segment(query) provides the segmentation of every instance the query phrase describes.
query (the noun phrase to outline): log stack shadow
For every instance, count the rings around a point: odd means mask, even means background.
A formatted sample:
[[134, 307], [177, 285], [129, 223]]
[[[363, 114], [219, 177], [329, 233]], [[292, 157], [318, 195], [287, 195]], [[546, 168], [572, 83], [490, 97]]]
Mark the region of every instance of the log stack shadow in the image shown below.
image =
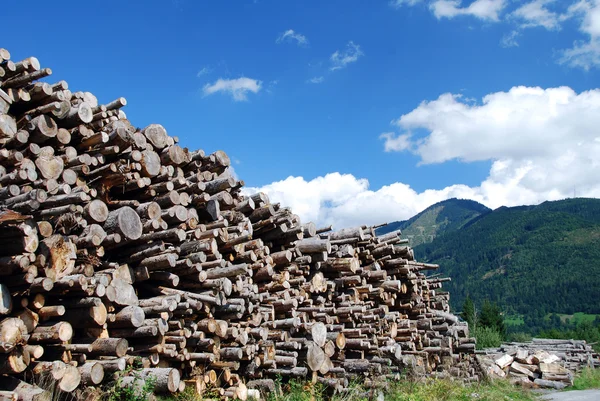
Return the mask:
[[305, 378], [344, 392], [350, 379], [360, 377], [366, 387], [376, 387], [408, 370], [422, 374], [445, 370], [461, 377], [475, 374], [463, 357], [476, 349], [467, 326], [449, 312], [449, 294], [441, 290], [444, 278], [424, 274], [439, 266], [416, 262], [411, 248], [398, 232], [376, 237], [373, 227], [364, 226], [336, 231], [301, 222], [291, 209], [270, 202], [265, 193], [243, 194], [244, 183], [232, 175], [229, 158], [222, 150], [209, 154], [184, 148], [157, 123], [141, 129], [131, 124], [122, 109], [127, 103], [123, 97], [103, 105], [89, 92], [70, 92], [67, 82], [50, 83], [37, 81], [52, 74], [33, 57], [13, 63], [7, 50], [0, 49], [0, 317], [0, 398], [35, 400], [40, 391], [22, 379], [51, 376], [64, 393], [101, 385], [136, 361], [143, 365], [138, 375], [124, 379], [125, 384], [155, 376], [157, 392], [178, 392], [190, 385], [200, 393], [210, 389], [223, 398], [247, 399], [274, 388], [273, 378]]

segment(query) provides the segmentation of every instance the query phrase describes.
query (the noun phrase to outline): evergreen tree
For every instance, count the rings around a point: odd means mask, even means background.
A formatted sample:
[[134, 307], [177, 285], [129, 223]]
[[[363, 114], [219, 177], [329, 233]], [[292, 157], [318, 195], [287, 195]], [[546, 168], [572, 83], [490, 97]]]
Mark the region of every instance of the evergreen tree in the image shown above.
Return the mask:
[[488, 300], [484, 301], [478, 322], [482, 327], [488, 327], [498, 332], [504, 338], [506, 331], [504, 321], [501, 310], [496, 303], [493, 303]]
[[473, 330], [475, 329], [477, 322], [477, 317], [476, 313], [475, 306], [470, 296], [467, 296], [463, 304], [461, 316], [469, 325], [470, 329]]

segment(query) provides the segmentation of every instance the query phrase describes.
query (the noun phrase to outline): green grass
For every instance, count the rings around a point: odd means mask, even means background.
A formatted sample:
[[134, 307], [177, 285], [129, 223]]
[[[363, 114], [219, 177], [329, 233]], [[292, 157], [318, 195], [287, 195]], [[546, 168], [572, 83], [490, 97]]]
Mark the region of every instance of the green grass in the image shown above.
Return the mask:
[[392, 401], [470, 401], [474, 400], [489, 401], [532, 401], [538, 399], [535, 394], [527, 390], [514, 386], [507, 381], [503, 380], [499, 380], [489, 383], [463, 385], [459, 383], [446, 380], [431, 380], [424, 383], [413, 384], [411, 383], [400, 383], [396, 385], [386, 394], [385, 399]]
[[507, 315], [509, 316], [505, 316], [504, 321], [507, 326], [518, 326], [523, 325], [525, 324], [524, 320], [523, 315]]
[[566, 390], [578, 390], [595, 389], [600, 388], [600, 369], [595, 369], [587, 368], [582, 371], [581, 374], [577, 375], [574, 380], [574, 385]]
[[597, 316], [600, 316], [600, 315], [590, 314], [585, 313], [581, 312], [577, 312], [572, 315], [562, 314], [558, 314], [558, 315], [563, 323], [565, 323], [568, 318], [572, 324], [573, 323], [577, 325], [583, 322], [594, 322]]
[[[538, 400], [537, 396], [528, 390], [513, 386], [507, 380], [498, 380], [490, 383], [472, 384], [465, 385], [459, 382], [442, 379], [431, 379], [423, 381], [404, 380], [390, 383], [386, 390], [382, 390], [385, 401], [471, 401], [475, 400], [484, 401], [531, 401]], [[367, 401], [364, 389], [357, 385], [352, 385], [350, 393], [329, 395], [322, 386], [298, 381], [293, 381], [282, 386], [281, 391], [270, 395], [266, 401]]]

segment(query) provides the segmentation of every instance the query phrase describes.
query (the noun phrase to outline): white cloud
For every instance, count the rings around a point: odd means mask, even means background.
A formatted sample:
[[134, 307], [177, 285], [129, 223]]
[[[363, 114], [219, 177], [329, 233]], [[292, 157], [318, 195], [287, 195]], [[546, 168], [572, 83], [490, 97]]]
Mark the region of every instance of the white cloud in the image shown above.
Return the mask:
[[600, 37], [600, 0], [580, 0], [571, 6], [570, 6], [567, 14], [570, 16], [575, 15], [579, 15], [583, 17], [582, 23], [580, 29], [583, 32], [589, 35], [593, 38], [596, 38]]
[[[558, 191], [548, 191], [542, 194], [522, 186], [521, 181], [527, 172], [528, 166], [510, 166], [499, 163], [494, 164], [490, 177], [479, 186], [471, 187], [464, 185], [452, 185], [439, 190], [429, 189], [418, 193], [406, 183], [398, 182], [384, 186], [377, 190], [370, 189], [368, 180], [355, 177], [351, 174], [331, 173], [308, 181], [302, 177], [290, 177], [259, 188], [253, 187], [244, 189], [244, 193], [264, 192], [268, 194], [272, 202], [279, 202], [283, 205], [291, 207], [294, 213], [298, 214], [304, 223], [311, 221], [320, 226], [333, 225], [335, 229], [363, 225], [372, 225], [407, 219], [435, 203], [451, 198], [472, 199], [493, 208], [505, 205], [509, 206], [538, 203], [547, 199], [555, 200], [565, 198], [564, 194]], [[600, 191], [596, 191], [595, 196], [600, 196]]]
[[369, 180], [357, 178], [350, 174], [342, 174], [335, 172], [308, 181], [301, 177], [289, 177], [284, 180], [273, 183], [260, 188], [245, 188], [246, 194], [261, 191], [268, 194], [272, 202], [279, 202], [283, 205], [291, 207], [294, 213], [298, 214], [304, 222], [312, 221], [321, 226], [332, 225], [337, 229], [345, 227], [367, 224], [378, 224], [388, 221], [400, 220], [408, 218], [434, 203], [461, 193], [458, 188], [441, 191], [426, 191], [418, 194], [406, 184], [398, 183], [383, 187], [376, 191], [369, 190]]
[[505, 48], [514, 47], [518, 47], [519, 45], [518, 40], [517, 42], [517, 37], [520, 36], [520, 32], [516, 30], [514, 30], [509, 33], [504, 35], [500, 41], [500, 45]]
[[258, 93], [262, 87], [262, 82], [257, 80], [245, 77], [235, 79], [223, 79], [221, 78], [211, 85], [207, 83], [203, 88], [203, 94], [206, 96], [219, 92], [225, 92], [231, 94], [231, 95], [235, 101], [247, 101], [247, 92]]
[[468, 15], [476, 17], [483, 20], [492, 21], [499, 21], [500, 19], [499, 15], [506, 5], [506, 0], [476, 0], [466, 7], [461, 7], [462, 3], [461, 0], [435, 0], [430, 5], [430, 9], [438, 19], [446, 18], [450, 19], [460, 15]]
[[344, 68], [349, 64], [356, 62], [358, 58], [364, 55], [359, 45], [355, 44], [353, 41], [349, 41], [346, 47], [345, 51], [338, 51], [334, 52], [330, 57], [331, 66], [329, 70], [333, 71]]
[[416, 5], [423, 2], [423, 0], [393, 0], [389, 3], [392, 7], [399, 8], [403, 6], [403, 5], [412, 6]]
[[303, 35], [294, 31], [293, 29], [289, 29], [282, 34], [277, 38], [276, 43], [281, 43], [286, 41], [290, 42], [295, 41], [299, 45], [305, 45], [309, 44], [307, 38]]
[[600, 40], [591, 40], [587, 42], [583, 41], [575, 41], [573, 48], [567, 49], [563, 51], [562, 56], [558, 61], [562, 64], [566, 64], [572, 67], [577, 67], [582, 69], [588, 71], [592, 68], [600, 66]]
[[322, 76], [317, 76], [319, 77], [314, 77], [308, 80], [307, 79], [307, 83], [318, 84], [324, 82], [324, 77]]
[[528, 28], [541, 26], [549, 30], [556, 30], [560, 29], [560, 24], [561, 16], [557, 13], [548, 9], [547, 5], [555, 2], [555, 0], [534, 0], [521, 6], [511, 13], [511, 17], [515, 19], [519, 22], [521, 28]]
[[380, 135], [380, 139], [385, 139], [385, 143], [384, 147], [386, 152], [400, 151], [409, 150], [411, 146], [410, 135], [406, 134], [396, 136], [393, 132], [388, 132]]
[[473, 161], [505, 159], [519, 160], [525, 158], [537, 157], [542, 158], [553, 157], [565, 150], [567, 146], [580, 141], [593, 142], [600, 122], [600, 90], [594, 90], [578, 94], [568, 87], [543, 89], [538, 87], [526, 87], [520, 86], [511, 88], [508, 92], [497, 92], [485, 96], [481, 104], [470, 104], [462, 101], [461, 96], [448, 93], [442, 95], [436, 100], [423, 102], [414, 110], [400, 117], [394, 123], [405, 135], [419, 129], [425, 130], [430, 133], [424, 137], [411, 139], [411, 149], [422, 158], [423, 163], [440, 163], [451, 160]]
[[197, 77], [200, 77], [211, 73], [212, 71], [212, 69], [206, 66], [197, 72]]
[[293, 177], [248, 191], [264, 190], [274, 201], [290, 207], [306, 221], [313, 221], [321, 225], [334, 224], [336, 228], [405, 219], [436, 202], [453, 197], [472, 199], [491, 207], [531, 204], [570, 197], [575, 190], [578, 196], [600, 197], [600, 133], [597, 128], [600, 124], [600, 89], [577, 93], [567, 87], [551, 88], [515, 87], [507, 92], [492, 93], [484, 97], [482, 103], [472, 104], [459, 95], [445, 94], [435, 100], [421, 103], [418, 107], [392, 123], [402, 131], [399, 136], [388, 133], [381, 135], [388, 151], [411, 151], [420, 157], [423, 163], [441, 163], [451, 160], [473, 161], [483, 160], [492, 162], [488, 177], [476, 186], [457, 185], [417, 192], [405, 183], [397, 182], [375, 190], [369, 189], [368, 181], [348, 174], [333, 173], [310, 180], [299, 177]]
[[[505, 33], [500, 41], [500, 47], [515, 47], [519, 45], [517, 39], [525, 28], [542, 27], [548, 30], [557, 31], [561, 29], [563, 22], [575, 18], [581, 21], [579, 31], [586, 36], [584, 40], [575, 40], [571, 48], [559, 51], [558, 63], [587, 70], [600, 67], [600, 0], [522, 0], [517, 6], [509, 6], [514, 3], [519, 3], [515, 0], [471, 0], [468, 5], [463, 5], [464, 0], [427, 0], [428, 7], [437, 19], [446, 18], [450, 19], [463, 15], [469, 15], [490, 22], [498, 22], [502, 20], [512, 25], [512, 31]], [[404, 6], [413, 6], [426, 2], [422, 0], [391, 0], [390, 5], [395, 8], [400, 8]], [[565, 4], [569, 5], [567, 11], [563, 12]], [[512, 11], [506, 11], [510, 7]]]
[[600, 66], [600, 0], [579, 0], [570, 7], [565, 18], [575, 17], [581, 19], [580, 31], [590, 38], [586, 41], [575, 41], [573, 48], [564, 51], [559, 61], [561, 63], [586, 70]]

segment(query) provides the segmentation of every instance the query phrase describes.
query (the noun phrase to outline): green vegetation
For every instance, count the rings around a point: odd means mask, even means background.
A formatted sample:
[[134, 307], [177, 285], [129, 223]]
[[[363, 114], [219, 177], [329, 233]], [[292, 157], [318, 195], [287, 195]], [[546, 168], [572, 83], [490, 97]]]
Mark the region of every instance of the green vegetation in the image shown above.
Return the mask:
[[[388, 388], [382, 391], [384, 400], [395, 401], [441, 401], [468, 400], [505, 401], [509, 400], [520, 401], [532, 401], [538, 399], [535, 395], [527, 390], [513, 386], [508, 381], [500, 380], [489, 383], [473, 384], [465, 385], [456, 381], [437, 379], [423, 381], [405, 380], [394, 382], [390, 382]], [[357, 385], [352, 385], [348, 393], [331, 395], [327, 394], [322, 386], [298, 381], [292, 381], [282, 387], [280, 391], [270, 395], [267, 401], [321, 401], [325, 400], [340, 401], [358, 401], [367, 400], [371, 394]]]
[[559, 337], [575, 334], [586, 334], [585, 340], [596, 337], [588, 325], [578, 329], [583, 323], [589, 323], [600, 331], [600, 305], [597, 301], [597, 295], [600, 291], [600, 199], [571, 199], [537, 205], [510, 208], [502, 207], [493, 211], [474, 201], [451, 199], [434, 205], [408, 220], [390, 224], [377, 230], [379, 234], [399, 229], [410, 239], [418, 260], [442, 265], [441, 272], [453, 279], [444, 288], [451, 293], [452, 308], [457, 311], [468, 294], [474, 303], [480, 305], [488, 298], [503, 310], [505, 330], [503, 337], [513, 340], [545, 335]]
[[472, 200], [462, 200], [453, 198], [433, 205], [409, 220], [391, 223], [386, 226], [377, 229], [377, 234], [383, 234], [397, 230], [402, 230], [403, 236], [410, 239], [410, 245], [414, 247], [421, 244], [431, 242], [434, 238], [447, 232], [452, 232], [458, 230], [482, 215], [490, 212], [490, 209]]
[[494, 348], [499, 347], [502, 343], [503, 339], [501, 335], [498, 331], [488, 327], [478, 326], [471, 331], [471, 333], [477, 340], [477, 349]]
[[567, 390], [578, 390], [595, 389], [600, 388], [600, 369], [596, 369], [586, 368], [580, 374], [575, 377], [574, 384], [572, 387], [567, 388]]
[[532, 341], [533, 337], [530, 333], [520, 332], [513, 332], [508, 334], [507, 335], [507, 341], [514, 342], [528, 342]]
[[498, 305], [487, 300], [485, 300], [482, 307], [481, 311], [477, 319], [477, 327], [483, 327], [488, 328], [493, 331], [497, 333], [503, 339], [506, 333], [504, 321], [501, 310]]
[[202, 395], [198, 394], [195, 388], [187, 385], [183, 392], [175, 394], [172, 396], [167, 398], [159, 397], [159, 400], [164, 401], [202, 401], [211, 398], [212, 394], [210, 394], [210, 391]]
[[596, 321], [592, 322], [583, 322], [576, 325], [567, 326], [558, 324], [557, 328], [555, 327], [540, 333], [540, 337], [563, 339], [581, 339], [593, 344], [593, 348], [598, 352], [600, 352], [600, 318]]
[[508, 315], [510, 316], [505, 316], [504, 321], [506, 326], [516, 326], [523, 325], [524, 323], [524, 319], [522, 315]]
[[[148, 376], [142, 379], [140, 377], [136, 370], [137, 364], [136, 367], [129, 367], [125, 370], [117, 373], [116, 379], [105, 386], [104, 391], [103, 400], [108, 401], [147, 401], [151, 396], [153, 394], [156, 383], [156, 379], [152, 376]], [[123, 379], [127, 376], [131, 376], [135, 378], [133, 384], [129, 385], [123, 385]]]
[[499, 380], [488, 383], [465, 385], [447, 380], [430, 380], [423, 383], [399, 383], [391, 387], [390, 391], [386, 394], [385, 399], [392, 401], [465, 401], [469, 400], [506, 401], [510, 400], [517, 401], [532, 401], [537, 399], [537, 396], [531, 392], [515, 386], [504, 380]]
[[498, 304], [509, 318], [506, 322], [506, 334], [523, 333], [538, 336], [553, 328], [559, 331], [572, 331], [585, 321], [591, 321], [594, 326], [600, 326], [600, 321], [596, 321], [595, 315], [600, 314], [600, 305], [597, 301], [597, 295], [600, 291], [600, 199], [570, 199], [556, 202], [546, 202], [540, 205], [508, 208], [503, 207], [481, 215], [465, 224], [461, 228], [438, 235], [431, 243], [425, 243], [415, 247], [416, 258], [421, 261], [441, 264], [443, 273], [451, 277], [452, 281], [444, 285], [451, 294], [452, 305], [456, 311], [468, 294], [477, 305], [487, 299]]
[[[572, 323], [576, 325], [581, 324], [579, 323], [589, 322], [593, 323], [600, 315], [594, 314], [590, 314], [579, 312], [570, 315], [566, 314], [558, 314], [558, 315], [562, 322], [567, 324]], [[550, 318], [551, 314], [546, 317]]]
[[476, 326], [477, 318], [477, 314], [474, 303], [471, 298], [467, 296], [463, 305], [461, 316], [469, 325], [469, 327], [473, 328]]
[[501, 310], [497, 305], [486, 300], [479, 313], [474, 303], [468, 295], [463, 304], [461, 316], [469, 325], [472, 334], [477, 340], [477, 348], [482, 349], [500, 346], [505, 337], [506, 332], [505, 325]]

